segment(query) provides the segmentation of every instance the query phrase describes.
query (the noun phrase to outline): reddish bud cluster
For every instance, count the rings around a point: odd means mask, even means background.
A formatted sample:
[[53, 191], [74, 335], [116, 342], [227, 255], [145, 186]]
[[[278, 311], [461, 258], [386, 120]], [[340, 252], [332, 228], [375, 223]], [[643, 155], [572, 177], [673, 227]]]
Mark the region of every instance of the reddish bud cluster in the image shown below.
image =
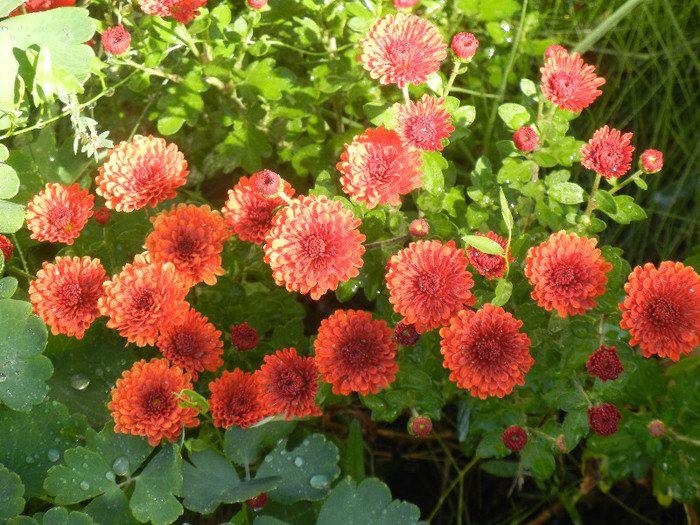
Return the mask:
[[588, 362], [586, 364], [586, 368], [592, 377], [597, 377], [603, 381], [613, 380], [617, 379], [624, 370], [621, 364], [621, 361], [614, 347], [607, 348], [601, 345], [600, 349], [590, 355]]
[[513, 451], [518, 451], [522, 450], [528, 441], [528, 437], [526, 431], [519, 426], [510, 426], [502, 434], [502, 439], [505, 447]]
[[532, 151], [538, 145], [538, 137], [536, 131], [530, 127], [521, 127], [514, 133], [513, 140], [518, 149], [524, 152]]
[[408, 425], [408, 432], [412, 435], [416, 437], [424, 437], [430, 434], [432, 427], [432, 423], [430, 419], [426, 416], [414, 416], [409, 420]]
[[479, 41], [472, 33], [462, 32], [454, 35], [451, 44], [451, 48], [454, 55], [457, 59], [464, 61], [471, 60], [479, 46]]

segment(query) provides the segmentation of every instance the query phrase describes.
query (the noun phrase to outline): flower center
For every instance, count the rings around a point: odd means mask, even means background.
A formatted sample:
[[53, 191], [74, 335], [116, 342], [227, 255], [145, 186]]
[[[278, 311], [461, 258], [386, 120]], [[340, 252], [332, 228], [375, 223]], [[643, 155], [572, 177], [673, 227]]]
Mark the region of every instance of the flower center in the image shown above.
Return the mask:
[[419, 116], [412, 119], [408, 127], [408, 135], [411, 139], [420, 144], [424, 144], [429, 146], [433, 146], [436, 140], [436, 135], [437, 133], [435, 120], [424, 116]]
[[277, 388], [284, 394], [284, 396], [292, 399], [298, 397], [303, 391], [303, 382], [300, 376], [292, 370], [286, 368], [281, 370], [275, 383]]
[[193, 239], [188, 235], [178, 239], [176, 242], [176, 250], [178, 255], [182, 257], [187, 259], [191, 258], [193, 252], [197, 244], [194, 239]]
[[160, 387], [146, 394], [144, 401], [145, 401], [145, 411], [150, 417], [161, 416], [171, 412], [171, 397], [166, 393], [164, 388]]
[[174, 337], [173, 341], [177, 354], [183, 356], [190, 356], [194, 354], [197, 348], [197, 338], [192, 332], [186, 331], [179, 331]]
[[623, 161], [622, 154], [619, 149], [608, 145], [603, 145], [599, 150], [594, 153], [595, 162], [605, 171], [616, 172]]
[[342, 350], [343, 356], [346, 362], [354, 367], [360, 366], [365, 364], [369, 356], [368, 347], [364, 339], [362, 340], [352, 341], [342, 346]]
[[150, 310], [154, 303], [154, 299], [151, 291], [145, 290], [146, 291], [141, 291], [132, 296], [131, 303], [132, 308], [136, 310], [146, 311]]
[[552, 90], [558, 98], [566, 99], [571, 98], [576, 88], [577, 84], [572, 76], [571, 76], [566, 72], [561, 71], [551, 79], [551, 84]]
[[316, 258], [320, 257], [326, 253], [326, 243], [321, 237], [316, 235], [312, 235], [305, 240], [304, 245], [307, 255], [311, 258]]
[[674, 322], [678, 316], [677, 305], [665, 298], [660, 298], [651, 304], [651, 315], [653, 319], [662, 323]]
[[63, 305], [71, 307], [76, 305], [80, 303], [81, 297], [81, 289], [79, 285], [74, 283], [70, 283], [62, 287], [59, 291], [60, 300]]
[[487, 340], [483, 341], [479, 341], [475, 343], [474, 348], [476, 352], [477, 357], [479, 360], [492, 361], [496, 360], [500, 356], [501, 350], [499, 345], [495, 341], [491, 340]]
[[574, 280], [574, 272], [573, 268], [569, 267], [558, 267], [553, 272], [552, 279], [555, 285], [560, 286], [566, 286], [571, 285]]
[[72, 215], [69, 209], [65, 206], [58, 206], [52, 209], [50, 213], [50, 221], [56, 228], [61, 229], [67, 231], [73, 228], [71, 221]]
[[433, 273], [428, 273], [420, 276], [417, 283], [419, 290], [425, 294], [429, 295], [433, 295], [442, 289], [442, 284], [438, 276]]
[[389, 167], [386, 159], [382, 156], [370, 156], [367, 160], [367, 171], [372, 178], [378, 181], [383, 181], [386, 177], [387, 172]]
[[405, 62], [406, 58], [413, 50], [413, 44], [406, 40], [398, 40], [391, 43], [390, 48], [390, 53], [396, 62], [403, 64]]

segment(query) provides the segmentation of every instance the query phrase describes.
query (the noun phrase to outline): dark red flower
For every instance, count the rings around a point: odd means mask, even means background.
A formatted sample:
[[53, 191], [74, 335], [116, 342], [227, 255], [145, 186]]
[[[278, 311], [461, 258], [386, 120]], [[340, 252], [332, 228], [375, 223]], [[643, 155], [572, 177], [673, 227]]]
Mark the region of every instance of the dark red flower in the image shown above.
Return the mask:
[[[268, 501], [268, 494], [264, 492], [253, 498], [246, 500], [246, 504], [254, 511], [256, 512], [260, 510], [267, 505]], [[268, 1], [264, 0], [263, 6]], [[254, 2], [257, 0], [248, 0]]]
[[130, 46], [131, 36], [129, 32], [125, 30], [122, 24], [106, 30], [101, 33], [101, 37], [103, 45], [106, 51], [111, 54], [116, 55], [122, 54], [126, 52]]
[[231, 329], [231, 341], [233, 346], [239, 351], [246, 351], [254, 349], [257, 345], [259, 340], [257, 332], [255, 328], [248, 326], [248, 322], [245, 322], [241, 325], [234, 325]]
[[462, 32], [454, 35], [451, 44], [451, 49], [455, 57], [463, 61], [471, 60], [479, 46], [479, 41], [473, 34], [466, 32]]
[[109, 221], [110, 217], [110, 210], [106, 207], [102, 207], [96, 211], [93, 217], [97, 223], [101, 225], [105, 225]]
[[600, 349], [590, 355], [588, 362], [586, 364], [586, 368], [592, 377], [597, 377], [604, 382], [617, 379], [624, 370], [621, 364], [621, 361], [614, 347], [607, 348], [601, 345]]
[[502, 439], [505, 447], [513, 451], [518, 451], [522, 450], [528, 441], [528, 437], [526, 431], [519, 426], [509, 426], [502, 434]]
[[540, 70], [542, 83], [540, 87], [546, 98], [561, 108], [577, 112], [589, 106], [602, 92], [596, 88], [605, 83], [605, 78], [595, 76], [595, 66], [585, 64], [578, 53], [569, 54], [559, 50], [552, 53]]
[[640, 160], [640, 167], [645, 173], [650, 174], [659, 172], [663, 166], [663, 153], [657, 150], [649, 149], [642, 153]]
[[538, 145], [538, 137], [536, 131], [530, 127], [520, 127], [514, 134], [513, 139], [516, 147], [523, 152], [528, 152], [533, 150]]
[[415, 329], [414, 325], [408, 323], [400, 322], [396, 327], [394, 331], [394, 338], [399, 345], [406, 346], [412, 346], [420, 340], [421, 336]]
[[618, 178], [625, 174], [631, 167], [632, 154], [635, 148], [629, 144], [633, 134], [628, 132], [623, 135], [617, 129], [609, 129], [607, 125], [596, 131], [588, 143], [583, 145], [580, 150], [582, 156], [581, 164], [585, 167], [594, 171], [607, 179]]
[[[490, 231], [484, 235], [476, 231], [475, 235], [489, 238], [499, 244], [503, 249], [503, 253], [499, 254], [488, 254], [480, 251], [472, 246], [468, 246], [466, 252], [471, 265], [476, 269], [479, 274], [486, 277], [490, 280], [494, 278], [501, 279], [505, 274], [506, 268], [505, 251], [508, 241], [500, 236]], [[509, 245], [508, 247], [508, 263], [512, 263], [514, 259], [511, 255]]]
[[622, 417], [619, 411], [615, 405], [607, 403], [605, 403], [598, 406], [587, 409], [589, 424], [592, 430], [597, 434], [601, 436], [607, 436], [612, 435], [617, 431], [619, 421]]
[[5, 264], [9, 260], [13, 251], [13, 245], [11, 241], [5, 236], [0, 234], [0, 251], [2, 251]]
[[410, 434], [416, 437], [424, 437], [430, 434], [432, 427], [432, 423], [429, 417], [425, 416], [414, 416], [409, 420], [408, 425], [408, 430]]

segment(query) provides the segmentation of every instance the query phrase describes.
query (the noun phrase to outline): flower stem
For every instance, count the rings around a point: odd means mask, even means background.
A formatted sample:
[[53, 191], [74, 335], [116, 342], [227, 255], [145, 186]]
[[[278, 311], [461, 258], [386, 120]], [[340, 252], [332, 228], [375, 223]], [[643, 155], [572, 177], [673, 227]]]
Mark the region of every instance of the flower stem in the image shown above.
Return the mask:
[[462, 73], [466, 72], [468, 68], [461, 72], [460, 64], [455, 62], [453, 69], [446, 85], [443, 92], [443, 97], [447, 97], [450, 91], [457, 76]]
[[594, 195], [598, 189], [601, 181], [601, 175], [597, 173], [595, 181], [588, 200], [587, 207], [584, 213], [584, 217], [590, 217], [592, 212], [598, 204], [595, 200]]
[[592, 402], [587, 394], [579, 382], [576, 374], [575, 373], [572, 377], [576, 387], [577, 387], [578, 391], [583, 395], [586, 400], [588, 406], [590, 409], [593, 405]]
[[386, 245], [403, 242], [411, 238], [410, 234], [400, 236], [389, 239], [386, 239], [381, 241], [377, 241], [365, 245], [365, 249], [369, 250], [381, 247]]
[[408, 87], [406, 84], [402, 89], [403, 96], [406, 103], [407, 105], [410, 100], [408, 89]]
[[462, 482], [465, 475], [476, 465], [480, 458], [475, 455], [470, 462], [460, 471], [459, 471], [457, 476], [447, 488], [441, 496], [440, 499], [426, 521], [431, 522], [450, 493], [458, 483]]
[[19, 256], [26, 275], [30, 280], [34, 279], [29, 270], [27, 263], [20, 245], [17, 240], [15, 233], [11, 235], [14, 247]]
[[638, 170], [623, 182], [616, 186], [612, 188], [609, 192], [611, 195], [619, 191], [619, 190], [635, 180], [640, 178], [643, 174], [642, 170]]
[[670, 435], [672, 439], [681, 441], [689, 443], [696, 446], [700, 447], [700, 440], [695, 439], [682, 435], [671, 432]]

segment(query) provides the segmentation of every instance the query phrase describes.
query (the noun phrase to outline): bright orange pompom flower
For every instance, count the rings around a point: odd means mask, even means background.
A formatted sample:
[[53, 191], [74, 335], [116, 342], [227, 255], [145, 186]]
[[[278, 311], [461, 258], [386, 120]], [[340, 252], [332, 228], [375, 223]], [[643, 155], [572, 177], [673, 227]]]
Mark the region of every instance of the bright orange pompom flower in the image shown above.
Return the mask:
[[103, 294], [103, 284], [106, 274], [99, 260], [85, 256], [81, 258], [75, 257], [57, 257], [53, 264], [45, 261], [37, 274], [37, 278], [30, 283], [29, 294], [35, 313], [50, 327], [53, 335], [64, 334], [81, 339], [85, 331], [99, 314], [98, 301]]
[[210, 403], [215, 427], [226, 428], [235, 425], [245, 429], [258, 422], [272, 413], [262, 401], [264, 391], [254, 374], [236, 369], [232, 372], [224, 371], [219, 379], [209, 383], [209, 388], [212, 393]]
[[357, 276], [363, 263], [362, 259], [365, 249], [362, 243], [366, 237], [357, 230], [361, 219], [356, 219], [351, 212], [343, 207], [340, 201], [332, 201], [324, 196], [307, 195], [293, 201], [291, 205], [280, 210], [273, 218], [273, 226], [266, 236], [264, 261], [269, 264], [273, 272], [273, 276], [278, 285], [286, 285], [287, 290], [308, 294], [316, 301], [329, 290], [335, 290], [339, 283]]
[[524, 385], [524, 374], [528, 372], [534, 362], [529, 353], [530, 341], [526, 334], [518, 332], [523, 323], [501, 308], [486, 303], [480, 311], [461, 310], [448, 326], [440, 329], [441, 343], [441, 352], [444, 356], [443, 366], [451, 370], [450, 380], [455, 381], [458, 387], [470, 390], [471, 395], [483, 399], [490, 395], [501, 397], [511, 393], [514, 385]]
[[336, 167], [343, 175], [340, 180], [343, 186], [343, 191], [356, 201], [365, 203], [367, 208], [371, 209], [378, 205], [389, 204], [396, 206], [401, 204], [400, 197], [423, 185], [421, 169], [422, 164], [421, 153], [410, 146], [405, 144], [395, 131], [380, 127], [376, 129], [367, 129], [362, 135], [356, 136], [350, 145], [346, 144], [345, 148]]
[[605, 83], [605, 78], [595, 76], [595, 66], [585, 64], [579, 54], [575, 52], [570, 55], [564, 50], [551, 55], [540, 70], [541, 74], [541, 83], [540, 88], [548, 100], [562, 108], [577, 112], [589, 106], [602, 92], [597, 88]]
[[615, 129], [609, 129], [607, 125], [596, 131], [588, 143], [581, 146], [580, 151], [582, 156], [581, 164], [585, 167], [608, 179], [622, 177], [631, 167], [632, 155], [635, 148], [629, 144], [633, 135], [631, 132], [623, 134]]
[[468, 261], [462, 249], [457, 249], [453, 240], [443, 245], [439, 240], [414, 242], [391, 257], [388, 264], [386, 279], [390, 295], [389, 301], [394, 305], [394, 310], [405, 318], [404, 322], [414, 325], [417, 332], [423, 333], [445, 324], [464, 307], [475, 305], [475, 298], [470, 290], [475, 285], [467, 269]]
[[396, 130], [400, 137], [408, 144], [420, 150], [428, 151], [443, 150], [442, 139], [448, 139], [455, 128], [451, 124], [451, 115], [444, 107], [444, 99], [424, 94], [421, 100], [415, 104], [410, 100], [404, 104], [395, 103], [393, 107], [396, 115]]
[[597, 307], [595, 298], [603, 294], [608, 280], [605, 274], [612, 269], [612, 264], [605, 262], [600, 250], [596, 248], [597, 240], [592, 238], [580, 237], [574, 233], [567, 234], [564, 230], [551, 235], [548, 240], [535, 247], [530, 248], [526, 260], [525, 275], [534, 287], [531, 297], [538, 301], [538, 306], [543, 307], [548, 311], [555, 310], [561, 318], [570, 315], [585, 314], [588, 309]]
[[44, 189], [28, 203], [26, 214], [27, 227], [32, 232], [30, 237], [39, 241], [62, 242], [71, 245], [78, 236], [88, 220], [93, 214], [94, 198], [87, 189], [81, 191], [77, 183], [67, 187], [61, 184], [47, 183]]
[[97, 186], [96, 193], [105, 198], [107, 207], [118, 211], [129, 212], [148, 206], [155, 207], [158, 203], [176, 197], [175, 189], [183, 185], [189, 172], [184, 157], [175, 144], [167, 144], [164, 139], [151, 136], [136, 135], [131, 142], [123, 142], [110, 151], [107, 162], [98, 168], [99, 174], [96, 179]]
[[393, 330], [382, 320], [374, 320], [370, 312], [350, 310], [337, 310], [333, 315], [322, 321], [315, 344], [315, 362], [320, 372], [322, 381], [333, 385], [332, 391], [336, 394], [348, 395], [352, 392], [358, 392], [362, 395], [374, 394], [394, 381], [398, 366], [395, 361], [397, 345], [392, 339]]
[[621, 328], [629, 331], [632, 337], [630, 341], [631, 347], [639, 344], [645, 357], [656, 355], [662, 358], [667, 357], [674, 361], [678, 361], [681, 355], [686, 355], [700, 344], [700, 275], [691, 267], [678, 262], [665, 261], [660, 264], [658, 269], [651, 263], [636, 267], [629, 276], [624, 288], [627, 295], [619, 307], [622, 312]]
[[172, 262], [183, 282], [188, 288], [202, 281], [209, 285], [214, 285], [217, 280], [216, 276], [224, 275], [225, 271], [221, 266], [221, 258], [220, 254], [223, 250], [223, 242], [229, 238], [230, 234], [220, 213], [206, 205], [200, 207], [181, 203], [173, 206], [170, 211], [163, 211], [151, 219], [155, 230], [146, 237], [145, 246], [153, 262]]
[[184, 389], [192, 389], [189, 375], [177, 366], [170, 367], [168, 360], [155, 358], [147, 362], [143, 359], [135, 363], [130, 370], [123, 371], [122, 378], [116, 380], [116, 387], [111, 392], [111, 400], [108, 407], [115, 422], [114, 432], [120, 433], [147, 436], [150, 446], [157, 446], [163, 437], [174, 443], [181, 434], [183, 427], [196, 427], [199, 423], [197, 410], [191, 407], [186, 408], [180, 406], [176, 395]]

